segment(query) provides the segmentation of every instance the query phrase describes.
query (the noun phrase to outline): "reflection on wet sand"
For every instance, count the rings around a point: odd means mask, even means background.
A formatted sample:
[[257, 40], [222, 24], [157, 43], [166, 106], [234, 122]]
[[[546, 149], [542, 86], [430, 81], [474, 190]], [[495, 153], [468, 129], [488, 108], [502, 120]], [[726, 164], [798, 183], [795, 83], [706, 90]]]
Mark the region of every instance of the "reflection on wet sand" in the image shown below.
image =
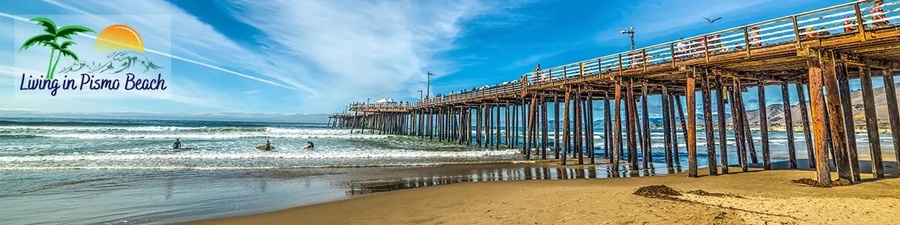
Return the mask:
[[[584, 179], [597, 179], [623, 177], [656, 176], [655, 167], [634, 170], [624, 164], [617, 169], [610, 170], [608, 166], [604, 164], [580, 166], [571, 166], [565, 167], [549, 165], [532, 164], [519, 166], [505, 166], [497, 168], [482, 168], [466, 170], [429, 171], [416, 175], [405, 176], [404, 178], [392, 177], [368, 179], [358, 179], [342, 182], [338, 185], [343, 186], [348, 195], [358, 195], [406, 189], [467, 182], [486, 182], [532, 180], [561, 180]], [[666, 175], [676, 170], [680, 172], [682, 168], [668, 168]]]

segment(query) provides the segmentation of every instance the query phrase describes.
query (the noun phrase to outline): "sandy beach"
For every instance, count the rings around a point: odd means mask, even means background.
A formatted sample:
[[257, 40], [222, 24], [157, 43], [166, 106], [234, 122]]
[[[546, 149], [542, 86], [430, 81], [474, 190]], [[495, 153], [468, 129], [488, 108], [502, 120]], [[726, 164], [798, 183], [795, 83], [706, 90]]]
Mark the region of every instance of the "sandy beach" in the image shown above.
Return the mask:
[[[772, 224], [891, 224], [900, 218], [896, 213], [900, 206], [900, 179], [870, 180], [871, 174], [863, 174], [864, 182], [856, 185], [830, 188], [816, 188], [792, 182], [797, 179], [814, 177], [813, 171], [783, 170], [753, 171], [722, 176], [703, 176], [699, 178], [689, 178], [681, 174], [666, 176], [585, 180], [539, 180], [453, 184], [380, 193], [344, 200], [248, 216], [191, 222], [187, 224]], [[667, 185], [683, 195], [660, 198], [643, 197], [633, 194], [638, 188], [650, 185]]]

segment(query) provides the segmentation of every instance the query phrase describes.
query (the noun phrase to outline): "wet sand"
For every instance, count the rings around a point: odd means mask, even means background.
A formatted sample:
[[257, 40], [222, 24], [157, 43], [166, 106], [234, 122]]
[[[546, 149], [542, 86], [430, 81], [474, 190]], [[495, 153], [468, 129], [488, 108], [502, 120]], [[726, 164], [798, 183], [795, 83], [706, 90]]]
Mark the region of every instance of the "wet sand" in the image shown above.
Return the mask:
[[[540, 180], [464, 183], [409, 189], [365, 195], [349, 199], [248, 216], [191, 222], [190, 224], [454, 224], [720, 224], [760, 224], [773, 223], [796, 224], [892, 224], [900, 218], [900, 179], [870, 180], [871, 174], [863, 174], [864, 182], [856, 185], [830, 188], [816, 188], [791, 182], [798, 179], [815, 177], [814, 171], [784, 170], [761, 171], [754, 169], [749, 172], [717, 176], [703, 176], [699, 178], [689, 178], [682, 174], [652, 177], [574, 180]], [[686, 194], [665, 199], [643, 197], [632, 194], [640, 187], [659, 184], [666, 185]], [[690, 194], [686, 192], [701, 190], [712, 194]], [[700, 168], [701, 175], [709, 170]], [[730, 171], [741, 171], [738, 167]]]

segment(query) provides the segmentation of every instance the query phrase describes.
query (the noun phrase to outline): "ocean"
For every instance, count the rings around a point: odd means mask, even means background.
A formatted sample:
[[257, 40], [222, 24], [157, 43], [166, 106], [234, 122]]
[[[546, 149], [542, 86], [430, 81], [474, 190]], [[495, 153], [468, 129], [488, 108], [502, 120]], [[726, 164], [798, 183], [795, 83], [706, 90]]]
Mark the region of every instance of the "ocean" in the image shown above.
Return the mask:
[[[609, 177], [609, 168], [603, 165], [563, 168], [524, 160], [517, 149], [494, 150], [404, 136], [381, 135], [369, 131], [352, 133], [348, 130], [328, 128], [325, 124], [206, 121], [140, 120], [30, 119], [0, 118], [0, 188], [0, 216], [5, 224], [155, 224], [258, 213], [336, 200], [360, 194], [460, 182], [539, 179], [599, 179]], [[773, 161], [788, 160], [785, 132], [773, 132], [769, 133]], [[665, 168], [661, 130], [651, 130], [654, 168]], [[706, 166], [705, 134], [698, 133], [698, 164]], [[797, 158], [807, 158], [802, 133], [796, 133]], [[603, 155], [602, 127], [597, 126], [595, 135], [596, 155]], [[267, 138], [277, 149], [273, 152], [259, 152], [254, 147], [265, 143]], [[680, 136], [681, 170], [688, 165], [683, 140]], [[171, 145], [179, 137], [184, 149], [172, 150]], [[308, 140], [316, 143], [315, 151], [303, 150]], [[729, 162], [738, 162], [731, 142]], [[866, 146], [865, 135], [859, 134], [858, 145]], [[639, 175], [666, 174], [664, 169]], [[889, 136], [883, 136], [882, 143], [890, 147]], [[759, 133], [753, 132], [758, 146]], [[761, 148], [756, 148], [761, 161]]]

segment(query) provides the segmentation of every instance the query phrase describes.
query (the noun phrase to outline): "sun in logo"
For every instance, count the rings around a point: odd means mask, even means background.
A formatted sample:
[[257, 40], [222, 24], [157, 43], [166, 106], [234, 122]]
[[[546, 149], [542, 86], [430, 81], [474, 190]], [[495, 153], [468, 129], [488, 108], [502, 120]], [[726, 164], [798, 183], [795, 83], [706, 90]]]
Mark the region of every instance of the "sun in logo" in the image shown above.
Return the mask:
[[103, 29], [97, 36], [95, 44], [95, 50], [101, 52], [130, 51], [134, 51], [140, 53], [144, 53], [144, 46], [143, 41], [139, 33], [135, 29], [123, 24], [114, 24]]

